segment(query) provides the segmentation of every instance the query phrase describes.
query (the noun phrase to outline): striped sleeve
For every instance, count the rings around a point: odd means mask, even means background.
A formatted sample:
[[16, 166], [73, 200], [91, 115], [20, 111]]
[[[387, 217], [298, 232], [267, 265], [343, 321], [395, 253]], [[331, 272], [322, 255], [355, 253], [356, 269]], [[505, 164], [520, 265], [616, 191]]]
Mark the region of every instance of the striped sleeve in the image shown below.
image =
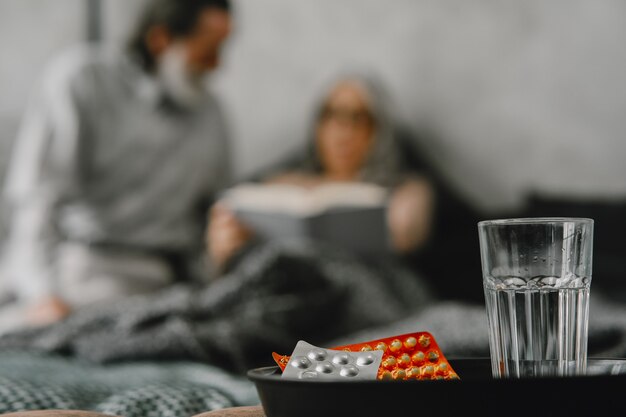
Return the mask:
[[54, 64], [44, 77], [24, 117], [15, 142], [4, 188], [5, 198], [8, 203], [10, 212], [9, 236], [5, 250], [4, 275], [18, 297], [32, 301], [55, 294], [54, 258], [59, 238], [56, 223], [59, 203], [72, 194], [77, 186], [79, 177], [76, 173], [80, 124], [73, 91], [76, 57], [70, 56]]

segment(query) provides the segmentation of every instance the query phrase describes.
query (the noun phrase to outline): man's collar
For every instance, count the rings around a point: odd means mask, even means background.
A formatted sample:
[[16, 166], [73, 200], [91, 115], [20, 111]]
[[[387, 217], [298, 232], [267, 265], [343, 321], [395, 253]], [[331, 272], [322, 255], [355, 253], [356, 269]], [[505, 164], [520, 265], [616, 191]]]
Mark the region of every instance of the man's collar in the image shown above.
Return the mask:
[[124, 57], [124, 71], [126, 72], [128, 81], [133, 92], [139, 99], [154, 107], [155, 107], [161, 104], [164, 98], [165, 94], [162, 87], [153, 74], [146, 71], [140, 63], [138, 59], [130, 53], [126, 53]]
[[[130, 53], [126, 53], [124, 57], [124, 70], [127, 75], [127, 79], [134, 94], [141, 100], [154, 108], [164, 106], [171, 109], [184, 112], [193, 111], [193, 110], [174, 102], [171, 98], [169, 98], [164, 86], [158, 81], [155, 75], [145, 70], [137, 58]], [[208, 91], [202, 101], [207, 102], [210, 100], [210, 94]]]

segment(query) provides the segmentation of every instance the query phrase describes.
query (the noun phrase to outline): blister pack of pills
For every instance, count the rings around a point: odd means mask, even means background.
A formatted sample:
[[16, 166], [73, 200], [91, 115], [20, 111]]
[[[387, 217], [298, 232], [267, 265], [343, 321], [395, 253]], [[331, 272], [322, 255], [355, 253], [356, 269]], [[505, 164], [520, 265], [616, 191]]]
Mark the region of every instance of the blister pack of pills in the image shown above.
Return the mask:
[[[376, 380], [446, 380], [459, 379], [459, 377], [443, 354], [433, 336], [428, 332], [416, 332], [414, 333], [400, 335], [348, 345], [333, 347], [328, 350], [358, 353], [376, 353], [382, 357], [376, 373]], [[275, 352], [271, 354], [283, 373], [287, 371], [287, 365], [293, 356], [281, 355]]]
[[304, 341], [299, 341], [285, 367], [281, 377], [285, 379], [311, 379], [333, 381], [376, 380], [384, 352], [380, 351], [358, 352], [351, 352], [340, 350], [325, 349], [310, 344]]

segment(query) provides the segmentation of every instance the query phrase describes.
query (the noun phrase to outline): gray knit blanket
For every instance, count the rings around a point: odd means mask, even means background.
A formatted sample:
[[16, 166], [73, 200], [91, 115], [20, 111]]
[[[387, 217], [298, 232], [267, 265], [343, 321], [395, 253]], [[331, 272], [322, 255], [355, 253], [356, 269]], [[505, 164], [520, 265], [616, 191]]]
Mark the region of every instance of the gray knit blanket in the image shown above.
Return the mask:
[[[319, 346], [331, 347], [416, 331], [431, 331], [447, 358], [487, 357], [489, 352], [484, 305], [434, 299], [426, 281], [393, 259], [361, 259], [335, 249], [306, 242], [273, 242], [253, 245], [243, 253], [226, 276], [206, 287], [175, 286], [163, 292], [134, 297], [113, 303], [91, 306], [75, 312], [64, 321], [43, 328], [20, 331], [0, 337], [0, 405], [0, 412], [47, 408], [77, 408], [98, 410], [127, 417], [153, 415], [148, 410], [156, 410], [158, 416], [183, 417], [218, 408], [255, 404], [257, 400], [252, 384], [245, 379], [245, 372], [254, 367], [272, 365], [271, 352], [290, 353], [301, 338]], [[626, 359], [626, 304], [613, 301], [592, 289], [589, 332], [589, 356]]]
[[[306, 241], [285, 241], [254, 244], [241, 254], [228, 274], [206, 287], [179, 285], [162, 292], [133, 297], [113, 303], [92, 306], [78, 311], [63, 321], [43, 328], [20, 331], [0, 337], [0, 350], [17, 349], [60, 354], [96, 363], [107, 363], [132, 360], [191, 360], [213, 365], [243, 376], [251, 368], [272, 364], [271, 351], [290, 353], [299, 339], [321, 346], [334, 346], [416, 331], [430, 331], [449, 357], [487, 357], [489, 353], [485, 305], [434, 299], [426, 280], [392, 258], [363, 259], [337, 249]], [[589, 331], [589, 354], [593, 356], [626, 357], [626, 304], [615, 301], [592, 288]]]
[[132, 297], [117, 302], [91, 306], [76, 311], [64, 321], [46, 327], [14, 332], [0, 337], [0, 349], [22, 349], [66, 355], [97, 363], [107, 363], [132, 360], [191, 360], [210, 364], [241, 375], [251, 368], [271, 364], [271, 351], [290, 352], [300, 338], [321, 346], [346, 334], [394, 322], [424, 309], [433, 301], [427, 282], [392, 258], [367, 259], [313, 242], [301, 241], [258, 242], [248, 248], [225, 276], [205, 287], [178, 285], [161, 292]]
[[[468, 303], [441, 300], [428, 305], [422, 310], [402, 319], [389, 324], [350, 334], [333, 341], [332, 345], [340, 346], [358, 341], [364, 341], [418, 331], [429, 331], [437, 341], [447, 358], [460, 358], [489, 357], [488, 330], [485, 307], [481, 304]], [[590, 299], [588, 356], [599, 358], [619, 358], [626, 359], [626, 303], [617, 302], [606, 295], [592, 289]]]

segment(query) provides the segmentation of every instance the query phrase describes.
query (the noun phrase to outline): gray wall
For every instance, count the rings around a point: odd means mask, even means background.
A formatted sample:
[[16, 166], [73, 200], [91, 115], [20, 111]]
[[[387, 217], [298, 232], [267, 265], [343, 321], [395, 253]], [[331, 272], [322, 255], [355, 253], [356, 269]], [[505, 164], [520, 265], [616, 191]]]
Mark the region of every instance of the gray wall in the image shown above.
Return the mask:
[[59, 49], [76, 41], [83, 35], [83, 18], [82, 0], [1, 0], [0, 5], [0, 95], [0, 168], [6, 161], [14, 134], [32, 86], [39, 76], [42, 67]]
[[606, 197], [626, 196], [626, 116], [626, 47], [626, 2], [611, 0], [341, 0], [293, 1], [277, 0], [238, 1], [239, 30], [218, 83], [231, 108], [239, 141], [241, 166], [244, 171], [279, 155], [270, 154], [259, 160], [259, 149], [280, 149], [281, 143], [301, 140], [299, 134], [311, 100], [324, 77], [348, 65], [370, 66], [387, 78], [403, 119], [417, 130], [426, 127], [434, 132], [433, 142], [424, 144], [455, 186], [486, 211], [515, 207], [528, 189], [551, 193]]
[[[40, 75], [42, 68], [57, 51], [79, 40], [83, 35], [84, 30], [83, 17], [83, 0], [0, 0], [0, 7], [0, 182], [3, 179], [13, 141], [23, 110], [27, 103], [33, 87]], [[0, 198], [0, 238], [5, 234], [5, 221], [2, 201]]]
[[[626, 198], [626, 116], [626, 47], [626, 1], [616, 0], [235, 0], [236, 30], [227, 49], [224, 64], [214, 78], [216, 90], [223, 96], [234, 130], [238, 173], [242, 176], [274, 162], [303, 143], [303, 130], [313, 101], [327, 77], [342, 69], [356, 66], [370, 68], [380, 73], [389, 83], [401, 119], [418, 132], [425, 129], [433, 133], [422, 144], [454, 186], [480, 208], [488, 211], [519, 207], [526, 192], [533, 190], [554, 194], [611, 198]], [[4, 159], [18, 113], [22, 110], [29, 88], [45, 60], [60, 47], [81, 36], [81, 0], [1, 0], [0, 11], [0, 150]], [[104, 0], [104, 34], [110, 42], [122, 39], [140, 2], [136, 0]]]

